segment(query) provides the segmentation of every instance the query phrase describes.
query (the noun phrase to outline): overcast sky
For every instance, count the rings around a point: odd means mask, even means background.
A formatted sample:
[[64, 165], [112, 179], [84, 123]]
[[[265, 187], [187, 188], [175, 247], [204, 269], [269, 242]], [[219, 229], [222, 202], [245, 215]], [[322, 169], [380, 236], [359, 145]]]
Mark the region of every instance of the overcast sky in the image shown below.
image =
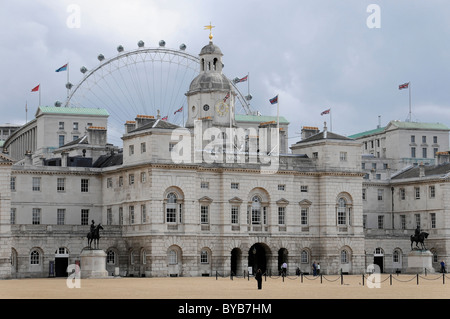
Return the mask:
[[[434, 0], [276, 0], [164, 0], [114, 0], [65, 1], [61, 0], [0, 0], [1, 7], [0, 16], [1, 64], [0, 93], [1, 123], [25, 124], [25, 103], [28, 107], [28, 120], [34, 117], [38, 102], [38, 95], [30, 90], [41, 83], [41, 105], [53, 105], [56, 100], [64, 100], [66, 75], [54, 71], [70, 60], [70, 80], [75, 84], [83, 78], [78, 69], [85, 64], [88, 68], [98, 65], [97, 55], [102, 52], [106, 57], [117, 54], [116, 47], [120, 44], [127, 49], [136, 48], [139, 40], [145, 41], [146, 45], [157, 47], [159, 40], [165, 39], [166, 47], [177, 49], [182, 42], [187, 45], [186, 52], [197, 55], [208, 42], [208, 32], [204, 27], [212, 21], [214, 42], [223, 52], [224, 73], [230, 78], [249, 75], [249, 83], [239, 84], [242, 93], [247, 94], [249, 85], [252, 97], [251, 107], [265, 115], [276, 115], [276, 106], [270, 105], [269, 99], [279, 94], [280, 114], [290, 121], [290, 144], [295, 143], [302, 126], [318, 126], [321, 130], [325, 120], [337, 134], [348, 135], [376, 128], [380, 116], [383, 127], [391, 120], [406, 120], [409, 112], [408, 90], [399, 90], [398, 85], [411, 82], [412, 120], [423, 122], [439, 122], [450, 126], [450, 73], [450, 2]], [[331, 107], [331, 116], [320, 114]]]

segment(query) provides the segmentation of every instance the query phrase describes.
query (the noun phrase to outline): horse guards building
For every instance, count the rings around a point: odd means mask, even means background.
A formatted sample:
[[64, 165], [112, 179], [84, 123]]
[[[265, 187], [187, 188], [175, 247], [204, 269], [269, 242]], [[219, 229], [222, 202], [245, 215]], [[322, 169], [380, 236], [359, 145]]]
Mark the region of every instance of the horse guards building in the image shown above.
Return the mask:
[[425, 244], [433, 254], [433, 266], [438, 269], [440, 260], [448, 261], [450, 250], [450, 196], [449, 128], [441, 124], [393, 121], [386, 126], [347, 137], [316, 127], [303, 127], [301, 140], [288, 147], [288, 121], [281, 117], [245, 115], [234, 114], [235, 90], [222, 72], [222, 52], [211, 40], [200, 52], [200, 71], [187, 90], [188, 118], [184, 128], [150, 115], [139, 115], [125, 123], [122, 148], [107, 143], [108, 113], [105, 109], [39, 106], [33, 119], [7, 137], [0, 158], [0, 278], [67, 276], [67, 265], [79, 263], [81, 252], [87, 248], [87, 236], [92, 220], [102, 224], [100, 247], [107, 253], [107, 273], [124, 276], [200, 276], [241, 274], [258, 268], [277, 275], [283, 261], [288, 263], [288, 273], [310, 273], [312, 262], [319, 262], [323, 274], [364, 273], [370, 264], [377, 264], [382, 272], [407, 272], [407, 254], [411, 251], [410, 237], [417, 225], [430, 234]]

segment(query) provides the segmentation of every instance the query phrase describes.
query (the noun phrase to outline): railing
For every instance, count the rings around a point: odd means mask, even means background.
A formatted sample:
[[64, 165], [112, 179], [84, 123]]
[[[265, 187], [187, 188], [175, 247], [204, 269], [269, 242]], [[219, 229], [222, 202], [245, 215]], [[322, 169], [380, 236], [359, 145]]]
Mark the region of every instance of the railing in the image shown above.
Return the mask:
[[[396, 281], [400, 283], [406, 283], [416, 280], [416, 285], [420, 285], [420, 280], [434, 281], [441, 280], [445, 286], [446, 280], [450, 278], [446, 273], [438, 274], [420, 274], [402, 275], [384, 274], [374, 273], [380, 277], [370, 278], [375, 274], [362, 274], [362, 283], [363, 287], [368, 281], [372, 284], [380, 284], [389, 280], [390, 285], [393, 285], [393, 281]], [[342, 273], [335, 275], [325, 275], [321, 274], [315, 275], [308, 275], [301, 273], [297, 275], [285, 275], [283, 274], [275, 276], [267, 272], [263, 273], [264, 281], [267, 281], [267, 278], [275, 280], [281, 279], [283, 283], [285, 279], [294, 280], [299, 280], [302, 284], [305, 280], [312, 281], [319, 280], [321, 285], [324, 280], [328, 282], [335, 282], [339, 281], [341, 286], [345, 284], [345, 276], [355, 276]], [[250, 280], [250, 277], [255, 277], [245, 270], [241, 276], [240, 276], [231, 272], [229, 276], [222, 275], [216, 270], [216, 281], [220, 277], [224, 278], [228, 276], [232, 280], [235, 278], [241, 278]], [[380, 279], [373, 281], [371, 279]]]

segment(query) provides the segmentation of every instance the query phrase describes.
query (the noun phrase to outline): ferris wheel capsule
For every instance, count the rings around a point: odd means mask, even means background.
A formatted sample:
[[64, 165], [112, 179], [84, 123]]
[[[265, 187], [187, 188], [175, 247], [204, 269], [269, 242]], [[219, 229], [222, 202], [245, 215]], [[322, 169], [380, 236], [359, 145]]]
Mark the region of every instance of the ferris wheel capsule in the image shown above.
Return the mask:
[[143, 46], [144, 48], [144, 43], [141, 39], [138, 43], [138, 47], [142, 48]]
[[67, 84], [65, 85], [68, 90], [69, 88], [69, 90], [73, 87], [72, 83], [68, 82], [69, 83], [65, 83]]
[[161, 47], [165, 47], [166, 42], [164, 40], [160, 40], [159, 42], [159, 46]]
[[181, 44], [179, 48], [181, 49], [179, 50], [185, 51], [186, 50], [186, 46], [183, 42], [183, 44]]
[[117, 48], [117, 50], [119, 53], [124, 51], [124, 47], [121, 45], [120, 44]]
[[103, 59], [105, 58], [103, 54], [99, 54], [97, 58], [98, 58], [99, 61], [105, 60]]
[[84, 74], [88, 71], [86, 67], [83, 66], [80, 68], [80, 72]]

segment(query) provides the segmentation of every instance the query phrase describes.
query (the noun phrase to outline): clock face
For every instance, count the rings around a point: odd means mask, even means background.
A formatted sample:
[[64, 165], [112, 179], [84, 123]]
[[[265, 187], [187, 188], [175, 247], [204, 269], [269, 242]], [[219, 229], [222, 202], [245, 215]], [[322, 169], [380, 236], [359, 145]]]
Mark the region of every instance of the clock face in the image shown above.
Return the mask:
[[209, 105], [207, 104], [206, 103], [203, 107], [204, 112], [205, 111], [208, 111], [209, 109]]
[[216, 113], [220, 116], [224, 116], [228, 113], [229, 109], [229, 107], [226, 103], [221, 100], [220, 100], [216, 103], [215, 107]]

